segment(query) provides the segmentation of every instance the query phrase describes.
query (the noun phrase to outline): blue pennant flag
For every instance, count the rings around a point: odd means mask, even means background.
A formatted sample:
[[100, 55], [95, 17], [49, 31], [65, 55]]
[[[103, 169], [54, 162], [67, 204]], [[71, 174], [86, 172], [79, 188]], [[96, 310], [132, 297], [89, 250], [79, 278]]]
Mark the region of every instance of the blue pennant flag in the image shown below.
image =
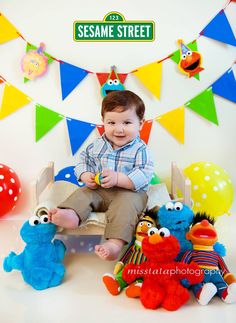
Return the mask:
[[96, 126], [95, 124], [84, 122], [79, 120], [71, 119], [66, 119], [67, 123], [68, 133], [69, 133], [70, 143], [73, 156], [94, 129]]
[[224, 10], [221, 10], [210, 22], [202, 31], [200, 34], [207, 37], [214, 39], [221, 42], [236, 46], [236, 39], [233, 32], [228, 20], [225, 14]]
[[236, 103], [236, 82], [233, 70], [231, 69], [230, 69], [224, 73], [217, 81], [212, 84], [212, 89], [213, 93], [223, 97], [235, 103]]
[[62, 98], [63, 100], [68, 96], [81, 81], [85, 78], [88, 73], [89, 72], [85, 70], [78, 67], [62, 61], [60, 61], [60, 76], [61, 80]]

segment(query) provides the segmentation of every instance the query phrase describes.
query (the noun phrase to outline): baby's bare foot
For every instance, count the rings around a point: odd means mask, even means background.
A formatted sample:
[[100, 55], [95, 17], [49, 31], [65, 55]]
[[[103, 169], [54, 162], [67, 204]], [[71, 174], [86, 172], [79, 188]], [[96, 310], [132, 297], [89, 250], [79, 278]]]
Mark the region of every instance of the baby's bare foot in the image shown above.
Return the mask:
[[113, 260], [117, 259], [121, 250], [124, 245], [124, 241], [123, 240], [115, 239], [110, 239], [101, 245], [96, 245], [95, 248], [95, 252], [101, 259], [106, 260]]
[[73, 229], [78, 227], [79, 223], [79, 218], [76, 212], [72, 209], [64, 209], [57, 208], [49, 210], [49, 217], [51, 222], [57, 225], [67, 229]]

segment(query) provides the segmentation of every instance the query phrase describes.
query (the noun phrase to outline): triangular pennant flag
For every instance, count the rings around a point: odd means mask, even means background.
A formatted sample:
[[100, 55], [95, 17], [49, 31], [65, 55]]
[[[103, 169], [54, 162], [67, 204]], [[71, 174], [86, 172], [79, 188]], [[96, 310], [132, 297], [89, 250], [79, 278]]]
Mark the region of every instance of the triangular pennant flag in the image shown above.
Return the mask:
[[202, 31], [200, 34], [209, 38], [215, 39], [215, 40], [235, 46], [236, 46], [236, 39], [233, 32], [226, 15], [225, 14], [224, 10], [221, 10], [210, 22]]
[[93, 130], [96, 126], [97, 125], [73, 119], [67, 119], [67, 125], [70, 141], [70, 143], [73, 156], [74, 155]]
[[175, 109], [155, 118], [155, 120], [161, 124], [170, 134], [182, 144], [184, 144], [184, 106], [178, 107], [180, 108]]
[[61, 80], [62, 98], [63, 100], [68, 96], [83, 79], [87, 76], [88, 72], [88, 71], [85, 70], [78, 67], [62, 61], [60, 61], [60, 74]]
[[[37, 48], [38, 47], [27, 42], [26, 47], [26, 53], [30, 51], [31, 50], [36, 50]], [[48, 62], [48, 65], [52, 63], [54, 61], [51, 55], [46, 52], [43, 52], [44, 54], [48, 59], [47, 64]], [[29, 80], [28, 78], [24, 77], [24, 83], [28, 82]]]
[[30, 102], [32, 100], [28, 96], [13, 86], [11, 85], [6, 84], [4, 90], [2, 102], [0, 110], [0, 119], [2, 119], [19, 109]]
[[36, 142], [38, 141], [48, 132], [59, 122], [63, 119], [63, 116], [39, 104], [37, 104], [36, 107]]
[[[98, 80], [101, 86], [102, 85], [106, 82], [106, 81], [108, 77], [111, 74], [109, 73], [96, 73]], [[123, 83], [124, 83], [126, 79], [128, 74], [126, 73], [117, 73], [122, 84]]]
[[96, 73], [96, 75], [101, 86], [102, 85], [106, 82], [106, 81], [110, 73]]
[[97, 129], [101, 137], [103, 135], [104, 131], [104, 125], [97, 125]]
[[19, 37], [20, 36], [18, 32], [17, 34], [17, 29], [10, 23], [2, 13], [0, 13], [0, 44], [1, 44]]
[[140, 131], [140, 137], [147, 145], [148, 143], [150, 134], [152, 126], [153, 120], [146, 120], [143, 125], [141, 130]]
[[126, 79], [128, 74], [126, 73], [117, 73], [122, 84], [123, 83], [124, 83]]
[[[109, 73], [96, 73], [96, 75], [101, 86], [107, 81], [108, 77], [111, 74]], [[123, 83], [124, 83], [126, 79], [128, 74], [126, 73], [117, 73], [119, 78], [122, 84]]]
[[210, 87], [195, 97], [185, 104], [184, 105], [188, 108], [192, 110], [206, 119], [215, 124], [218, 125], [218, 121], [216, 111], [213, 94], [212, 92], [212, 88]]
[[161, 84], [162, 76], [162, 63], [154, 62], [155, 63], [148, 64], [139, 68], [136, 70], [132, 72], [144, 85], [150, 91], [159, 99], [160, 99]]
[[[176, 50], [176, 51], [172, 53], [170, 58], [177, 64], [179, 64], [180, 58], [180, 50]], [[198, 51], [197, 42], [196, 40], [193, 41], [187, 44], [188, 47], [193, 51]], [[197, 79], [197, 80], [201, 80], [200, 79], [199, 73], [198, 73], [193, 76], [193, 77]]]
[[236, 82], [233, 70], [231, 69], [230, 69], [224, 73], [217, 81], [212, 84], [212, 89], [213, 93], [223, 97], [235, 103], [236, 103]]

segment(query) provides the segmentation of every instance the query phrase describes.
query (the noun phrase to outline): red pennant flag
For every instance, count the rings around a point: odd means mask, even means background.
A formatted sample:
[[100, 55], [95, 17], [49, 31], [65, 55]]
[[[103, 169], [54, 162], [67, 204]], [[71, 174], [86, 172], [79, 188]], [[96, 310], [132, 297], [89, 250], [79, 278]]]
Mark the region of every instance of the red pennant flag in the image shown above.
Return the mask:
[[102, 85], [106, 82], [106, 81], [109, 75], [109, 73], [96, 73], [98, 80], [101, 86]]
[[126, 79], [128, 74], [126, 73], [117, 73], [122, 84], [123, 83], [124, 83]]
[[101, 137], [103, 135], [104, 131], [104, 125], [97, 125], [97, 129]]
[[[96, 73], [98, 80], [101, 86], [107, 81], [108, 77], [111, 74], [109, 73]], [[117, 73], [120, 80], [122, 84], [124, 83], [126, 79], [128, 74], [126, 73]]]
[[140, 137], [147, 145], [148, 143], [150, 134], [152, 126], [153, 120], [146, 120], [144, 123], [142, 128], [140, 132]]

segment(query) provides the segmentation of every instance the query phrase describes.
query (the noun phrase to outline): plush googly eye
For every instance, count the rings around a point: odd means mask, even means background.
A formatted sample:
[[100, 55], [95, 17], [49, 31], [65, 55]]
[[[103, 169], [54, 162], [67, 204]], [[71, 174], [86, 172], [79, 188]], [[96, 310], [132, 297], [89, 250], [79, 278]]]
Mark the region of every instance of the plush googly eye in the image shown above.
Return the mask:
[[177, 211], [181, 211], [183, 208], [183, 204], [180, 202], [176, 202], [174, 206], [174, 209]]
[[120, 83], [118, 79], [114, 79], [113, 82], [114, 85], [118, 85]]
[[144, 222], [141, 222], [137, 225], [142, 226], [143, 226]]
[[112, 80], [108, 80], [107, 83], [109, 85], [113, 85], [113, 81]]
[[165, 206], [166, 210], [171, 211], [174, 209], [174, 204], [172, 202], [168, 202]]
[[33, 216], [29, 219], [29, 223], [31, 226], [35, 226], [39, 224], [40, 224], [40, 218], [37, 216]]
[[151, 228], [152, 226], [152, 224], [151, 223], [147, 223], [148, 228]]
[[182, 56], [182, 60], [186, 60], [186, 55], [184, 53]]
[[170, 231], [166, 228], [163, 228], [159, 229], [159, 235], [162, 237], [169, 237], [170, 235]]
[[41, 224], [45, 224], [49, 223], [49, 219], [48, 215], [44, 215], [40, 216], [39, 220], [40, 218], [40, 222]]
[[148, 236], [150, 236], [159, 232], [157, 228], [154, 227], [154, 228], [149, 229], [148, 232]]
[[192, 54], [191, 50], [190, 52], [189, 50], [187, 53], [187, 56], [191, 56]]

